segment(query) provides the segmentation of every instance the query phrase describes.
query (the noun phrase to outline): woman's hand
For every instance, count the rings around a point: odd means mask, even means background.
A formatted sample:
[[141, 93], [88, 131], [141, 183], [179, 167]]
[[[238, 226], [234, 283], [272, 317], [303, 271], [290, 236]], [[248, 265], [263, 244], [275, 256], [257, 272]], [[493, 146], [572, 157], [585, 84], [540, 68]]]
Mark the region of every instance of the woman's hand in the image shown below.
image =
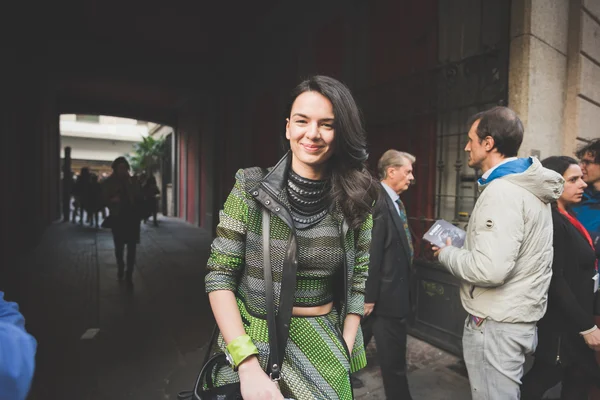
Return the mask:
[[351, 357], [353, 349], [354, 343], [354, 338], [345, 337], [345, 335], [343, 338], [345, 342], [348, 349], [349, 355], [349, 357]]
[[343, 339], [348, 347], [349, 357], [351, 357], [355, 340], [360, 324], [361, 317], [356, 314], [348, 314], [345, 320], [343, 334], [342, 332]]
[[583, 335], [583, 337], [587, 345], [592, 349], [596, 351], [600, 351], [600, 329], [595, 329], [595, 330], [587, 334]]
[[239, 365], [238, 370], [240, 381], [241, 394], [244, 400], [283, 400], [283, 397], [278, 387], [268, 376], [262, 369], [256, 357], [253, 356]]

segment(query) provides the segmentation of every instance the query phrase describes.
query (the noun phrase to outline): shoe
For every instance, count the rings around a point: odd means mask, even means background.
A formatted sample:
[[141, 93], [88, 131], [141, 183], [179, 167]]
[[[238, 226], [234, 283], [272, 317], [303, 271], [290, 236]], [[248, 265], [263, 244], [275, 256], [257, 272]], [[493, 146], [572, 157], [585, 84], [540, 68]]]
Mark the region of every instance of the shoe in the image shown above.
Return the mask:
[[353, 375], [351, 375], [351, 383], [353, 388], [355, 389], [359, 389], [364, 387], [364, 384], [362, 380], [357, 377]]
[[124, 266], [119, 265], [118, 267], [118, 271], [117, 276], [118, 280], [123, 280], [124, 276]]

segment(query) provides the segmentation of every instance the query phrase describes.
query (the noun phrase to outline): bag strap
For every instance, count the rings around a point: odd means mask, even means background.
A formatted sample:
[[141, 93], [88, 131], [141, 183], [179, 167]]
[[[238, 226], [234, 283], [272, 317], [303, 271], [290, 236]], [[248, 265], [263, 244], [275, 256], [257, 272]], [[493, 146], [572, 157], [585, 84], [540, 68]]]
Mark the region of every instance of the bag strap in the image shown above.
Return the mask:
[[269, 362], [267, 368], [270, 377], [274, 382], [280, 379], [281, 366], [279, 356], [277, 332], [274, 301], [273, 289], [272, 268], [270, 258], [270, 219], [269, 210], [263, 207], [262, 214], [263, 246], [263, 266], [267, 312], [267, 321], [269, 338], [270, 352]]

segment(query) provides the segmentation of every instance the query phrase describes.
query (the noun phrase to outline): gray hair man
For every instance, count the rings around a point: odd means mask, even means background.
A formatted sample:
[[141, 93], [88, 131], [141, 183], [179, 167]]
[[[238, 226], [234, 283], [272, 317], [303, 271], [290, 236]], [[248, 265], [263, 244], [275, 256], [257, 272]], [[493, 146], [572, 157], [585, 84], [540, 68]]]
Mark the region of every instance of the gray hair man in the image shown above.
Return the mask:
[[365, 305], [365, 316], [362, 325], [366, 346], [373, 335], [378, 345], [378, 356], [380, 363], [385, 391], [387, 399], [411, 400], [406, 374], [406, 354], [407, 332], [406, 322], [412, 308], [410, 298], [410, 275], [413, 252], [412, 238], [409, 230], [406, 210], [400, 197], [410, 186], [414, 179], [413, 170], [414, 156], [408, 153], [395, 150], [387, 150], [378, 162], [380, 182], [380, 196], [374, 208], [373, 215], [374, 222], [370, 252], [369, 276], [366, 284]]

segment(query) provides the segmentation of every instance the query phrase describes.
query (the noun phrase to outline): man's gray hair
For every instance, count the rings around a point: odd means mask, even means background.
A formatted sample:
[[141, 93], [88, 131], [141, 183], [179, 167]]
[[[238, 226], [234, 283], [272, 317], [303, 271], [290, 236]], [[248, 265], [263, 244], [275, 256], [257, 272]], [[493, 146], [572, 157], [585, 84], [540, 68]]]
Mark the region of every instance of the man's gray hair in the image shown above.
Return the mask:
[[378, 170], [379, 178], [382, 180], [387, 178], [387, 169], [390, 167], [399, 167], [405, 165], [407, 162], [411, 164], [415, 163], [416, 157], [410, 153], [402, 152], [392, 149], [390, 149], [384, 153], [381, 157], [378, 162]]

